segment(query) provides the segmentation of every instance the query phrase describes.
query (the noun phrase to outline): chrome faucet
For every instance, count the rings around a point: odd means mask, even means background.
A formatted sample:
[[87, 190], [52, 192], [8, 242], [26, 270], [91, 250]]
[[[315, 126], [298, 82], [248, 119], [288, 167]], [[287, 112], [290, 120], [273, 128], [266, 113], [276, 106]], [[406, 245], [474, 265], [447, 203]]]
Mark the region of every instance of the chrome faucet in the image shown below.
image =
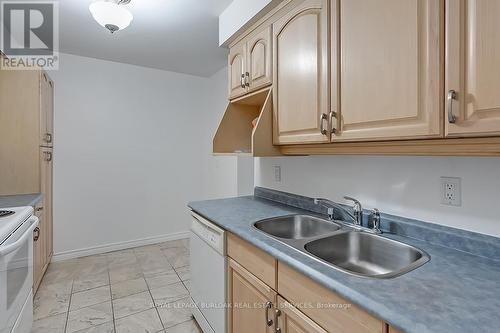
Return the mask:
[[314, 201], [315, 204], [327, 208], [327, 212], [329, 220], [331, 221], [335, 220], [335, 209], [339, 210], [342, 214], [344, 219], [346, 215], [351, 221], [342, 221], [345, 222], [351, 222], [354, 228], [359, 230], [366, 231], [378, 234], [382, 233], [380, 226], [380, 214], [378, 209], [374, 208], [371, 213], [370, 218], [373, 225], [372, 228], [367, 228], [362, 226], [362, 220], [363, 212], [361, 203], [357, 200], [353, 198], [349, 197], [343, 197], [347, 200], [354, 201], [354, 215], [342, 205], [332, 201], [328, 199], [320, 198], [315, 198]]
[[335, 219], [334, 208], [335, 208], [341, 211], [343, 215], [347, 215], [352, 221], [353, 224], [356, 224], [356, 217], [349, 212], [345, 207], [339, 204], [328, 199], [320, 198], [315, 198], [314, 201], [315, 204], [327, 208], [327, 212], [329, 220], [333, 221]]
[[356, 199], [348, 196], [344, 196], [344, 199], [350, 201], [351, 201], [354, 203], [353, 210], [355, 219], [355, 223], [354, 224], [359, 226], [362, 225], [363, 211], [361, 203]]

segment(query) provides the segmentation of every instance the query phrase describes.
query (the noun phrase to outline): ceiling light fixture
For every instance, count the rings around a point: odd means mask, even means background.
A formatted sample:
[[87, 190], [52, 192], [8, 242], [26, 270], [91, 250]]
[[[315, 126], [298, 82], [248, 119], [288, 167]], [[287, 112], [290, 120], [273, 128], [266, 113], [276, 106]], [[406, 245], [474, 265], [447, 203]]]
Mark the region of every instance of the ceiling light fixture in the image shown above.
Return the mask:
[[112, 0], [108, 1], [104, 0], [100, 0], [90, 4], [89, 9], [94, 19], [102, 26], [108, 29], [112, 33], [125, 28], [129, 26], [134, 16], [123, 6], [127, 4], [132, 0]]

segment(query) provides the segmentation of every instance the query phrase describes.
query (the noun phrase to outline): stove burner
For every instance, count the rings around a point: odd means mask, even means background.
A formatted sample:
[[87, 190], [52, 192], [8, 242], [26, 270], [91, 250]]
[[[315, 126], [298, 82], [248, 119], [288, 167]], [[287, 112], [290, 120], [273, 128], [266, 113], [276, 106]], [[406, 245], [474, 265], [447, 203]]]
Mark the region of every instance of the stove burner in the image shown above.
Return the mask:
[[6, 217], [11, 215], [15, 213], [14, 211], [4, 210], [0, 210], [0, 218], [2, 217]]

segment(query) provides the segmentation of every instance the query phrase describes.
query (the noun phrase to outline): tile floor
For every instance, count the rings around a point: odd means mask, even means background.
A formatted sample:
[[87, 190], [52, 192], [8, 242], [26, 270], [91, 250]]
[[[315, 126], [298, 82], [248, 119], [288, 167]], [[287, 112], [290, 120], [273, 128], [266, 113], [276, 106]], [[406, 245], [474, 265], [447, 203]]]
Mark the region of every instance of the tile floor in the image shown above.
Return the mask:
[[70, 260], [52, 263], [49, 267], [34, 300], [34, 316], [33, 333], [130, 333], [153, 333], [157, 332], [172, 333], [201, 333], [191, 314], [189, 297], [190, 277], [188, 240], [186, 239]]

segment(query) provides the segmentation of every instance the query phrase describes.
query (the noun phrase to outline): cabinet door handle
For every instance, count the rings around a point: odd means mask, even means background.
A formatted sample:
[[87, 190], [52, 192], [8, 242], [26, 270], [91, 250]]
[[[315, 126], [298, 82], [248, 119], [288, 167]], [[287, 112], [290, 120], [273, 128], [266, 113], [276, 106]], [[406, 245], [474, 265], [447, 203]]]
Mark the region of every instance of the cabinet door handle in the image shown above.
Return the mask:
[[330, 112], [331, 131], [332, 134], [337, 134], [338, 132], [337, 127], [336, 129], [337, 112], [333, 111]]
[[448, 122], [450, 123], [454, 123], [456, 122], [456, 118], [453, 112], [453, 100], [456, 99], [456, 91], [454, 90], [449, 90], [447, 97], [447, 104]]
[[250, 87], [249, 76], [250, 75], [249, 72], [246, 72], [245, 74], [245, 78], [244, 82], [246, 87]]
[[282, 313], [280, 309], [276, 309], [275, 314], [275, 333], [281, 333], [281, 328], [279, 326], [279, 319], [278, 319], [281, 315]]
[[47, 161], [51, 161], [53, 156], [52, 153], [53, 152], [45, 152], [45, 156], [46, 156], [45, 160]]
[[272, 309], [273, 305], [272, 302], [268, 301], [265, 304], [266, 312], [265, 310], [265, 315], [266, 325], [270, 327], [271, 326], [273, 325], [273, 320], [271, 319], [269, 319], [269, 310]]
[[45, 140], [47, 143], [51, 143], [52, 141], [52, 134], [48, 133], [46, 133], [45, 136]]
[[323, 112], [320, 116], [320, 130], [321, 134], [326, 135], [327, 135], [328, 131], [326, 130], [324, 124], [326, 119], [327, 121], [328, 119], [328, 115], [324, 113]]
[[243, 87], [243, 90], [246, 86], [244, 81], [245, 79], [245, 74], [241, 74], [240, 83], [242, 89]]
[[34, 242], [38, 241], [40, 234], [40, 229], [41, 228], [37, 227], [33, 230], [34, 232], [33, 240], [36, 241]]

